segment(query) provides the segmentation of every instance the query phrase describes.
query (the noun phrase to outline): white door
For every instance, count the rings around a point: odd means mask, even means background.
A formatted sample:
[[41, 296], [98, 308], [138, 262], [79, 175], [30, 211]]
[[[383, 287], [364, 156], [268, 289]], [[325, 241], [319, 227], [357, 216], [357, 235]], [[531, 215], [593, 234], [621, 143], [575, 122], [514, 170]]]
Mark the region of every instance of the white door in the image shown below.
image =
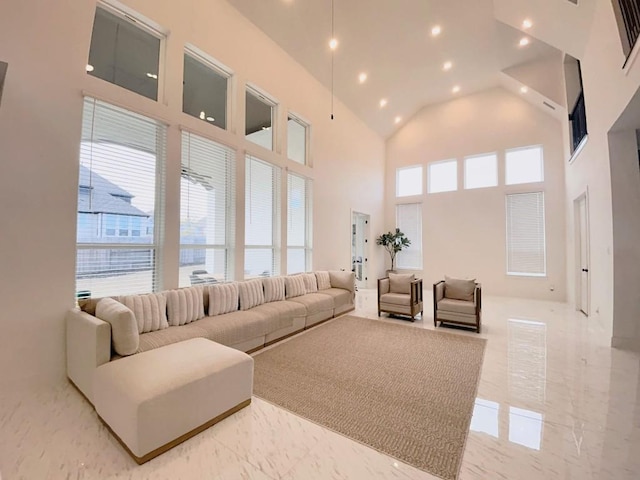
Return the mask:
[[588, 316], [589, 314], [589, 245], [588, 212], [587, 197], [586, 192], [576, 200], [576, 231], [578, 252], [577, 253], [577, 266], [578, 270], [577, 275], [578, 280], [577, 291], [578, 309]]
[[368, 274], [369, 217], [369, 215], [356, 212], [352, 212], [352, 270], [355, 274], [357, 288], [367, 288]]

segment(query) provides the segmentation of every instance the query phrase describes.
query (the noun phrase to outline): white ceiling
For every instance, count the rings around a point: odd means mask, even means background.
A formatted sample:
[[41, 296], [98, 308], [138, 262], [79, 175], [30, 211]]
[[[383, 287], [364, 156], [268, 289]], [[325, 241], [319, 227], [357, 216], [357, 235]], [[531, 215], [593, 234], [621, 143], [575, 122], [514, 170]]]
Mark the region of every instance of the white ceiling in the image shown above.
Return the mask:
[[[374, 130], [384, 137], [391, 135], [400, 125], [424, 106], [453, 98], [452, 86], [460, 85], [460, 96], [502, 84], [500, 71], [558, 53], [556, 49], [532, 37], [529, 46], [519, 48], [518, 43], [524, 32], [495, 20], [493, 0], [335, 0], [334, 25], [339, 45], [334, 54], [334, 93], [340, 100]], [[331, 86], [331, 51], [328, 45], [331, 34], [331, 0], [227, 0], [261, 29], [330, 90]], [[431, 37], [431, 28], [436, 24], [443, 28], [439, 37]], [[366, 72], [369, 78], [362, 86], [357, 79], [360, 72]], [[451, 61], [454, 67], [446, 73], [442, 68], [445, 61]], [[389, 101], [385, 108], [378, 107], [381, 97]], [[404, 119], [398, 126], [394, 122], [396, 115]], [[331, 107], [327, 104], [327, 116]]]

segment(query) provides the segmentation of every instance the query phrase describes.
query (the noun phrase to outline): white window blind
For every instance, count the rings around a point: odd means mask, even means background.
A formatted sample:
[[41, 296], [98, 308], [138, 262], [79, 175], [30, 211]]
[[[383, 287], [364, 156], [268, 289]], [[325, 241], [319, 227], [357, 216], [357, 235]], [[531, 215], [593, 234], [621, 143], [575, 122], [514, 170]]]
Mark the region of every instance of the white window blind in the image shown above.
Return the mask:
[[396, 225], [406, 236], [411, 241], [411, 245], [397, 254], [397, 268], [416, 269], [422, 269], [422, 205], [418, 203], [412, 204], [402, 204], [396, 206]]
[[505, 159], [505, 184], [508, 185], [537, 182], [542, 182], [544, 178], [543, 151], [542, 146], [533, 146], [508, 150], [507, 149]]
[[288, 173], [287, 200], [288, 205], [287, 212], [287, 273], [293, 273], [311, 271], [312, 251], [311, 212], [311, 180], [295, 174]]
[[229, 280], [233, 279], [235, 224], [235, 150], [185, 131], [182, 135], [181, 194], [180, 215], [180, 269], [179, 282], [180, 286]]
[[498, 176], [497, 167], [497, 155], [495, 153], [466, 157], [464, 161], [464, 189], [472, 189], [497, 186], [497, 180]]
[[280, 169], [274, 165], [248, 155], [246, 156], [245, 192], [245, 278], [250, 278], [258, 276], [274, 276], [280, 274]]
[[396, 196], [399, 197], [418, 195], [422, 195], [422, 185], [423, 171], [421, 165], [401, 168], [396, 169]]
[[158, 288], [157, 259], [159, 242], [158, 233], [162, 231], [160, 205], [162, 205], [166, 140], [166, 127], [153, 120], [91, 98], [85, 98], [84, 105], [79, 167], [76, 285], [79, 296], [97, 297], [154, 291]]
[[544, 192], [529, 193], [511, 194], [506, 196], [507, 260], [507, 271], [508, 275], [542, 276], [546, 275], [545, 232]]
[[457, 160], [448, 160], [432, 163], [428, 165], [428, 193], [435, 193], [453, 191], [457, 190]]

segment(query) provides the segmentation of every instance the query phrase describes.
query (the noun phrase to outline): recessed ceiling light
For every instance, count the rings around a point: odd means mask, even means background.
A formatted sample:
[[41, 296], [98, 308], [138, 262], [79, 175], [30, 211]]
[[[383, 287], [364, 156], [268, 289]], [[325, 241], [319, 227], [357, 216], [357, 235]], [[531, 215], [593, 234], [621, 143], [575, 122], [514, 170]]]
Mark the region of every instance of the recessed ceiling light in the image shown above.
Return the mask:
[[329, 41], [329, 45], [331, 50], [335, 50], [336, 49], [338, 45], [338, 41], [336, 38], [333, 38]]
[[457, 85], [452, 88], [452, 93], [455, 93], [453, 94], [460, 92], [460, 86]]
[[201, 111], [199, 117], [200, 119], [204, 120], [206, 119], [206, 115], [204, 111]]
[[367, 73], [363, 72], [359, 74], [358, 79], [361, 84], [365, 82], [366, 82], [368, 75], [367, 77]]
[[448, 61], [443, 64], [443, 70], [446, 71], [450, 70], [452, 67], [452, 62], [450, 61]]
[[431, 31], [431, 35], [434, 37], [438, 36], [441, 32], [442, 30], [440, 26], [438, 25], [436, 25], [432, 27]]
[[525, 37], [522, 37], [519, 42], [519, 46], [523, 47], [528, 45], [530, 42], [529, 38]]
[[520, 91], [522, 94], [526, 94], [528, 91], [528, 87], [524, 86], [523, 85], [520, 89]]
[[215, 121], [214, 117], [208, 116], [207, 115], [206, 120], [210, 122], [214, 122]]
[[525, 19], [522, 23], [523, 30], [524, 29], [528, 29], [532, 27], [532, 21], [529, 19]]
[[384, 98], [380, 100], [379, 104], [381, 108], [384, 108], [387, 104], [388, 102], [386, 98]]
[[86, 66], [86, 70], [87, 72], [91, 72], [94, 71], [94, 66], [90, 64], [87, 64]]
[[402, 118], [403, 117], [397, 116], [396, 116], [394, 120], [395, 124], [397, 124], [401, 122]]

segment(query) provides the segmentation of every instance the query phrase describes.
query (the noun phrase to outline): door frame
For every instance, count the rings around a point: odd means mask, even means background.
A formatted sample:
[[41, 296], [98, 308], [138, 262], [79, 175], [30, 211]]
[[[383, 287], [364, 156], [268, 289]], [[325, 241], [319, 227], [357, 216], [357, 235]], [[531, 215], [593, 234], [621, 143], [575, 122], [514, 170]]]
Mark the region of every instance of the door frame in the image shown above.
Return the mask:
[[[574, 224], [575, 258], [575, 273], [576, 277], [575, 288], [575, 305], [576, 309], [588, 317], [590, 314], [591, 288], [590, 249], [590, 233], [589, 210], [589, 193], [587, 187], [584, 192], [577, 196], [574, 200]], [[586, 291], [587, 292], [586, 307], [587, 311], [582, 310], [583, 301], [582, 296], [582, 250], [583, 246], [585, 250], [587, 266], [588, 269]], [[580, 220], [580, 202], [584, 200], [585, 216], [585, 238], [583, 239], [581, 235]]]
[[353, 269], [353, 262], [354, 250], [353, 239], [354, 237], [353, 226], [357, 224], [356, 219], [361, 218], [365, 219], [365, 223], [363, 235], [365, 240], [364, 245], [363, 257], [364, 261], [362, 262], [363, 274], [364, 279], [360, 281], [356, 280], [356, 285], [361, 288], [369, 288], [368, 274], [370, 269], [368, 259], [370, 251], [370, 233], [371, 215], [351, 209], [350, 229], [351, 239], [350, 259], [350, 263]]

